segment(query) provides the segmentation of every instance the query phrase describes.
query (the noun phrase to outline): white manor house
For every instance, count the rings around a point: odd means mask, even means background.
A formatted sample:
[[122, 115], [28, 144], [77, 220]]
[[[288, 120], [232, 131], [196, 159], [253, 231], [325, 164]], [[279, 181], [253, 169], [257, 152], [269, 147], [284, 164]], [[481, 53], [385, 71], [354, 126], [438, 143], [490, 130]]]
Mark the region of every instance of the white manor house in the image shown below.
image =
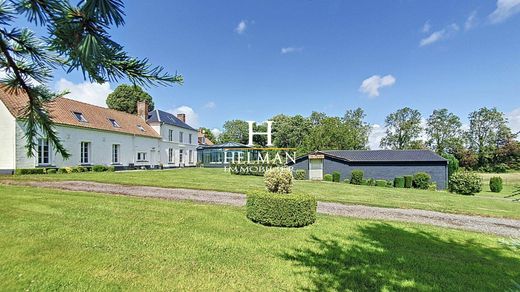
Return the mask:
[[198, 131], [185, 123], [185, 114], [174, 115], [160, 110], [148, 111], [147, 103], [139, 102], [137, 106], [137, 115], [101, 107], [66, 98], [60, 97], [49, 103], [47, 108], [56, 126], [56, 130], [65, 148], [72, 155], [66, 160], [54, 151], [48, 140], [44, 137], [39, 138], [34, 158], [26, 155], [23, 115], [24, 109], [28, 103], [28, 97], [24, 95], [12, 95], [0, 87], [0, 173], [9, 174], [18, 168], [55, 167], [62, 167], [102, 165], [113, 166], [117, 169], [138, 168], [174, 167], [195, 166], [197, 158]]

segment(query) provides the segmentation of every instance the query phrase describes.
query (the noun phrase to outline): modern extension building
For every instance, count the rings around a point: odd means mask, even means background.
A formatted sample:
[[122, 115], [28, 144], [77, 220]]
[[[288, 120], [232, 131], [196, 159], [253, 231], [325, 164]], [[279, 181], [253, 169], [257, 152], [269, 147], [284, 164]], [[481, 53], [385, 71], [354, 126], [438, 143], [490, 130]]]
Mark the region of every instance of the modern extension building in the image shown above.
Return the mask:
[[176, 116], [159, 110], [148, 112], [146, 103], [139, 103], [137, 115], [101, 107], [62, 97], [55, 99], [46, 106], [56, 126], [56, 130], [65, 148], [72, 155], [66, 160], [57, 153], [44, 135], [38, 139], [38, 146], [33, 157], [27, 157], [23, 116], [23, 112], [29, 101], [26, 94], [12, 94], [0, 88], [0, 173], [11, 173], [18, 168], [85, 166], [100, 164], [105, 165], [112, 165], [119, 169], [138, 167], [154, 168], [160, 166], [169, 167], [196, 166], [197, 131], [185, 123], [185, 115]]
[[430, 150], [331, 150], [329, 151], [317, 151], [305, 156], [299, 157], [291, 166], [295, 169], [305, 169], [310, 180], [322, 180], [324, 174], [331, 173], [337, 171], [341, 173], [341, 179], [350, 178], [352, 170], [358, 169], [364, 171], [364, 177], [368, 178], [392, 180], [396, 177], [406, 175], [412, 175], [418, 172], [425, 172], [431, 175], [432, 181], [436, 182], [439, 189], [446, 189], [448, 178], [448, 161]]

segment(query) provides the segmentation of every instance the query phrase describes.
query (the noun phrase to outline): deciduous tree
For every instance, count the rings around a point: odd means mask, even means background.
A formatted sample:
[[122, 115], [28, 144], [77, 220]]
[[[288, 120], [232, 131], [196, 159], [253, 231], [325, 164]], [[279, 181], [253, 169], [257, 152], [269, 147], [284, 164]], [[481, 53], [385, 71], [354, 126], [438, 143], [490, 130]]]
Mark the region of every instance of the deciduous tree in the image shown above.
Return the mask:
[[416, 110], [406, 107], [405, 107], [387, 116], [385, 120], [386, 133], [380, 143], [381, 147], [400, 150], [405, 149], [414, 149], [417, 144], [416, 140], [420, 137], [422, 131], [421, 122], [421, 114]]
[[148, 103], [148, 108], [151, 112], [154, 108], [154, 103], [152, 97], [139, 86], [137, 85], [132, 85], [122, 84], [117, 87], [113, 92], [108, 95], [106, 102], [109, 108], [133, 114], [137, 114], [137, 101], [144, 101]]
[[425, 130], [428, 136], [427, 145], [439, 154], [448, 153], [453, 153], [463, 142], [461, 138], [462, 130], [461, 131], [462, 124], [459, 117], [445, 109], [435, 109], [427, 120], [427, 126]]

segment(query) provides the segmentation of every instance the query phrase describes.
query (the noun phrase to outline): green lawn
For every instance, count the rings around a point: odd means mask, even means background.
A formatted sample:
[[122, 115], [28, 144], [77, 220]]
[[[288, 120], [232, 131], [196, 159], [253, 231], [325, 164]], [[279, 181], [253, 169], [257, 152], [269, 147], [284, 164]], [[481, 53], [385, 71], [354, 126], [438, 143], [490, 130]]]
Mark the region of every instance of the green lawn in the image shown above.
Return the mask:
[[[412, 208], [454, 213], [513, 218], [520, 219], [520, 203], [514, 203], [509, 199], [502, 198], [513, 190], [508, 184], [502, 193], [498, 194], [485, 191], [475, 196], [464, 196], [442, 191], [438, 192], [410, 189], [401, 189], [359, 186], [342, 183], [296, 181], [294, 191], [315, 194], [319, 200], [398, 208]], [[262, 177], [246, 176], [237, 176], [226, 173], [221, 169], [188, 168], [163, 171], [147, 171], [104, 173], [85, 173], [4, 177], [8, 179], [33, 180], [83, 180], [121, 184], [184, 188], [225, 191], [242, 193], [257, 189], [264, 188]], [[489, 190], [486, 184], [483, 189]]]
[[246, 219], [242, 208], [96, 194], [21, 187], [0, 186], [0, 290], [257, 290], [261, 291], [306, 289], [311, 290], [347, 290], [498, 291], [513, 287], [513, 279], [520, 283], [520, 256], [518, 251], [509, 250], [500, 244], [497, 237], [482, 234], [411, 224], [368, 221], [320, 215], [316, 224], [300, 229], [270, 228], [254, 224]]

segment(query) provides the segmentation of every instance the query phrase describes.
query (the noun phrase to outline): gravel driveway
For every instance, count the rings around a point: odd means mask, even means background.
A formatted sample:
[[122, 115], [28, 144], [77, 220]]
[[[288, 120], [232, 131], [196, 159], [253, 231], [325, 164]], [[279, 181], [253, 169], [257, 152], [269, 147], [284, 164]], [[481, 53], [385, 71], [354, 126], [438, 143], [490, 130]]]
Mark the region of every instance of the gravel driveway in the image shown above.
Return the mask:
[[[318, 212], [324, 214], [367, 219], [400, 221], [424, 224], [488, 233], [503, 236], [520, 237], [520, 220], [475, 216], [461, 215], [414, 209], [407, 209], [387, 208], [326, 202], [318, 202]], [[184, 189], [175, 189], [141, 186], [131, 186], [91, 182], [74, 181], [50, 182], [22, 181], [2, 181], [6, 184], [23, 185], [77, 191], [81, 191], [156, 198], [179, 200], [188, 200], [197, 202], [237, 206], [245, 206], [246, 196], [241, 194], [222, 192]]]

